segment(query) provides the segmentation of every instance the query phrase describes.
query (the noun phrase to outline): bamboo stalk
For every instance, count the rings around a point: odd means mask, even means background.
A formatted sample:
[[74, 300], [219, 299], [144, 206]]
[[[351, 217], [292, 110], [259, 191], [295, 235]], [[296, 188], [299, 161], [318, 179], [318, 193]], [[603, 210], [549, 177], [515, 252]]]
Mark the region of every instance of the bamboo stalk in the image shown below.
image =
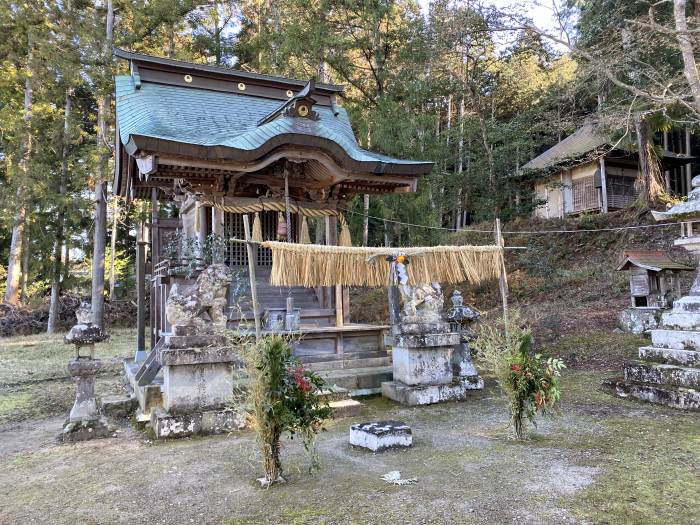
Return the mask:
[[261, 339], [261, 323], [258, 300], [257, 299], [257, 287], [255, 271], [255, 266], [253, 244], [251, 237], [249, 219], [248, 215], [244, 214], [242, 217], [243, 221], [246, 246], [247, 252], [251, 290], [255, 328], [256, 340]]
[[[507, 292], [508, 294], [507, 278], [504, 258], [501, 258], [499, 284], [502, 302], [503, 316], [505, 328], [505, 334], [508, 338], [508, 305]], [[495, 235], [496, 245], [502, 249], [503, 247], [503, 242], [501, 234], [500, 218], [496, 218], [495, 223]]]

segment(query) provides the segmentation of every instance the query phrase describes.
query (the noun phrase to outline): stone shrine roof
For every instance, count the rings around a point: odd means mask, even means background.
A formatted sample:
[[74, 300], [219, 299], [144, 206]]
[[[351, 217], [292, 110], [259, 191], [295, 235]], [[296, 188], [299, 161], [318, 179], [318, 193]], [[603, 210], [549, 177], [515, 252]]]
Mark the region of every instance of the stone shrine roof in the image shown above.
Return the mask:
[[628, 270], [633, 266], [639, 267], [648, 270], [658, 272], [664, 270], [684, 270], [691, 271], [695, 269], [689, 266], [672, 260], [666, 253], [661, 251], [625, 250], [623, 253], [623, 260], [617, 268], [618, 271], [624, 270]]

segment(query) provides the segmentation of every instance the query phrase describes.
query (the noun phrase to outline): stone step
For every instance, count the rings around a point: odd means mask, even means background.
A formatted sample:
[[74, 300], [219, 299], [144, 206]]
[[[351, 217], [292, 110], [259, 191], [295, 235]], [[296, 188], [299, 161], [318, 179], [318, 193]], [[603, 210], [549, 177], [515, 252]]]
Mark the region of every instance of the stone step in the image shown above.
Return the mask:
[[376, 393], [381, 391], [381, 383], [393, 380], [393, 372], [391, 365], [375, 367], [320, 371], [319, 375], [324, 378], [327, 384], [349, 389], [351, 395], [361, 395], [369, 393]]
[[616, 395], [623, 398], [634, 398], [639, 400], [667, 406], [678, 409], [695, 411], [700, 410], [700, 391], [693, 389], [678, 387], [671, 387], [645, 383], [628, 382], [614, 379], [603, 383], [604, 387], [608, 388]]
[[626, 382], [646, 383], [660, 385], [667, 385], [683, 387], [694, 389], [700, 388], [700, 369], [667, 364], [632, 363], [624, 366], [624, 376]]
[[353, 399], [344, 399], [346, 400], [331, 401], [329, 404], [334, 419], [337, 419], [345, 417], [353, 417], [359, 415], [363, 406], [365, 406], [360, 402]]
[[690, 367], [700, 367], [700, 351], [694, 350], [686, 350], [662, 348], [647, 346], [639, 348], [639, 355], [640, 359], [666, 364], [671, 364]]
[[359, 359], [381, 357], [387, 357], [387, 353], [382, 351], [373, 351], [350, 352], [338, 353], [326, 353], [306, 354], [298, 356], [301, 362], [305, 364], [339, 360]]
[[317, 393], [319, 396], [329, 402], [336, 401], [340, 401], [345, 400], [350, 398], [350, 392], [348, 389], [331, 385], [331, 386]]
[[687, 312], [682, 312], [671, 311], [662, 314], [662, 325], [665, 329], [688, 330], [695, 330], [700, 329], [700, 312], [695, 313]]
[[306, 368], [316, 371], [362, 368], [366, 368], [390, 365], [392, 362], [390, 357], [386, 356], [384, 357], [375, 357], [355, 359], [338, 360], [315, 362], [305, 364]]
[[689, 350], [700, 350], [700, 331], [656, 329], [651, 331], [652, 346], [660, 348], [688, 349]]
[[673, 301], [673, 312], [681, 312], [696, 313], [700, 313], [700, 296], [686, 296]]

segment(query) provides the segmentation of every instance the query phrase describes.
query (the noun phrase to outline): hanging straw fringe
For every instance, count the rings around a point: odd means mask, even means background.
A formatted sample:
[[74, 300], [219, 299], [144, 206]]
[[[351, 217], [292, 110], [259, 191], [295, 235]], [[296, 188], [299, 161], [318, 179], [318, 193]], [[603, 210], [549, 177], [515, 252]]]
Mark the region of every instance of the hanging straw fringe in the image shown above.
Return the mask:
[[299, 243], [302, 244], [307, 244], [305, 245], [311, 244], [308, 225], [307, 218], [306, 216], [302, 216], [301, 223], [301, 227]]
[[476, 284], [499, 277], [503, 259], [502, 247], [494, 246], [446, 246], [411, 248], [376, 248], [310, 245], [275, 242], [266, 242], [261, 245], [272, 250], [273, 264], [270, 282], [274, 286], [331, 286], [335, 285], [380, 287], [390, 285], [390, 262], [386, 260], [388, 255], [405, 254], [409, 260], [407, 267], [410, 285], [435, 282], [450, 283], [470, 282]]
[[350, 232], [348, 224], [346, 219], [344, 215], [340, 214], [338, 216], [341, 226], [341, 230], [340, 235], [338, 241], [338, 246], [351, 247], [352, 245], [352, 241]]
[[252, 240], [256, 242], [262, 242], [263, 240], [261, 221], [258, 212], [255, 212], [253, 221], [252, 232]]

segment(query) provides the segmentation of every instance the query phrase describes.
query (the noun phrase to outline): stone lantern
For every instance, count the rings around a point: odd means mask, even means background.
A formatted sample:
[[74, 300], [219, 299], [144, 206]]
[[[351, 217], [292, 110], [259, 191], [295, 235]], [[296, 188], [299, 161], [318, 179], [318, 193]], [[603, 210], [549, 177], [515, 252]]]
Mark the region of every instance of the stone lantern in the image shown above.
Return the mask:
[[448, 321], [453, 324], [453, 328], [460, 336], [460, 341], [455, 347], [452, 358], [453, 371], [455, 376], [460, 378], [473, 377], [479, 377], [477, 372], [472, 362], [469, 343], [473, 336], [470, 325], [479, 319], [481, 314], [475, 309], [463, 304], [463, 298], [460, 290], [454, 290], [451, 298], [452, 306], [448, 311], [446, 316]]
[[95, 376], [102, 367], [102, 361], [94, 358], [94, 347], [95, 343], [106, 340], [109, 336], [99, 327], [93, 324], [93, 319], [90, 305], [83, 302], [76, 312], [77, 322], [64, 337], [64, 343], [75, 345], [75, 357], [68, 363], [68, 369], [76, 384], [76, 397], [68, 419], [65, 424], [60, 439], [65, 442], [74, 442], [103, 437], [107, 437], [110, 433], [106, 420], [98, 412], [95, 397]]

